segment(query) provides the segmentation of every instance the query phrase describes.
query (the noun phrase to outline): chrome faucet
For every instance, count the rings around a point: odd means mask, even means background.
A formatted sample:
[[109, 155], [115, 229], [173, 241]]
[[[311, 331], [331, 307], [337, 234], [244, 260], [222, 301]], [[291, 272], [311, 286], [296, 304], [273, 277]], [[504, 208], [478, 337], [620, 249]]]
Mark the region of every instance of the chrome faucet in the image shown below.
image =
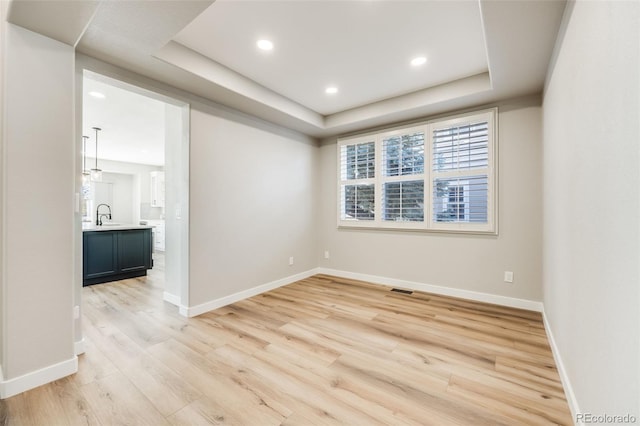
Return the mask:
[[[111, 220], [112, 218], [111, 211], [111, 207], [107, 204], [99, 204], [96, 209], [96, 226], [102, 226], [102, 221], [103, 217], [107, 217], [107, 219]], [[99, 214], [100, 208], [102, 206], [106, 206], [108, 209], [108, 214]]]

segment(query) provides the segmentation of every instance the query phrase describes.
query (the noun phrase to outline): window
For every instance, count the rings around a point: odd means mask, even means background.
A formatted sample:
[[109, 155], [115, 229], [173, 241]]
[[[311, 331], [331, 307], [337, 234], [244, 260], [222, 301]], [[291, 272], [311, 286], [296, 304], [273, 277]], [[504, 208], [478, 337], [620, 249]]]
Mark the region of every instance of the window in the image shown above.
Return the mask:
[[386, 131], [373, 135], [342, 139], [338, 141], [339, 183], [339, 226], [495, 233], [495, 169], [494, 150], [496, 109], [483, 112], [425, 123], [417, 126]]
[[375, 187], [374, 183], [375, 173], [375, 141], [362, 140], [363, 141], [341, 146], [340, 152], [340, 192], [341, 220], [362, 221], [371, 221], [375, 219]]
[[383, 166], [382, 187], [382, 220], [386, 222], [391, 221], [407, 221], [424, 222], [424, 141], [425, 135], [423, 131], [417, 131], [408, 133], [385, 135], [382, 139]]

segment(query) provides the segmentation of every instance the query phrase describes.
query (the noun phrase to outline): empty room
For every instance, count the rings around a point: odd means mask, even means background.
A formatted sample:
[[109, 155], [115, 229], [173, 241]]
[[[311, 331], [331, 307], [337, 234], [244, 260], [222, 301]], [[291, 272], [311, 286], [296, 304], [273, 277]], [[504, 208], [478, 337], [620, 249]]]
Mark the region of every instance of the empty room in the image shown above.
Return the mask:
[[639, 424], [640, 414], [640, 3], [636, 1], [492, 0], [424, 1], [128, 0], [2, 0], [0, 14], [0, 423], [10, 425], [538, 425]]

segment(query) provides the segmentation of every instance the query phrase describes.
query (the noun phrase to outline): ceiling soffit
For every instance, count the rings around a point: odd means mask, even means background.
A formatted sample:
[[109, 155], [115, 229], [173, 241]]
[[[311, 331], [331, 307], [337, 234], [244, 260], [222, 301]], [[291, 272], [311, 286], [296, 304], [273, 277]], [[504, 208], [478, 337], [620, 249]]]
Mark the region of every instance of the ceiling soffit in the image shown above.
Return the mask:
[[[267, 87], [268, 81], [261, 83], [173, 40], [202, 14], [216, 12], [212, 1], [180, 0], [156, 2], [102, 1], [96, 9], [95, 2], [57, 1], [43, 2], [14, 1], [11, 7], [15, 23], [71, 44], [81, 34], [77, 47], [79, 52], [210, 100], [318, 138], [389, 123], [403, 121], [498, 101], [541, 91], [565, 5], [565, 0], [538, 1], [526, 0], [509, 2], [480, 0], [478, 10], [482, 27], [483, 49], [486, 56], [486, 69], [478, 68], [469, 75], [460, 75], [453, 81], [438, 81], [434, 86], [392, 89], [393, 81], [401, 78], [392, 75], [385, 97], [378, 95], [362, 104], [353, 103], [334, 108], [318, 105], [293, 95], [286, 96], [277, 88]], [[85, 12], [73, 14], [66, 20], [42, 20], [41, 15], [64, 16], [70, 4], [87, 3]], [[53, 9], [27, 10], [19, 3], [49, 4]], [[358, 69], [349, 63], [359, 61], [357, 55], [338, 64], [343, 69]], [[306, 2], [283, 2], [259, 1], [238, 3], [275, 5]], [[429, 58], [428, 66], [438, 66], [435, 58]], [[391, 6], [395, 2], [345, 2], [350, 3], [384, 3]], [[283, 74], [285, 88], [292, 77]], [[64, 36], [64, 26], [75, 29]], [[406, 2], [411, 3], [453, 3], [449, 2]], [[348, 93], [348, 88], [341, 87], [341, 93]], [[318, 91], [310, 86], [306, 92]], [[231, 2], [218, 0], [223, 5]], [[325, 22], [328, 32], [332, 27]], [[60, 30], [63, 35], [54, 35]]]

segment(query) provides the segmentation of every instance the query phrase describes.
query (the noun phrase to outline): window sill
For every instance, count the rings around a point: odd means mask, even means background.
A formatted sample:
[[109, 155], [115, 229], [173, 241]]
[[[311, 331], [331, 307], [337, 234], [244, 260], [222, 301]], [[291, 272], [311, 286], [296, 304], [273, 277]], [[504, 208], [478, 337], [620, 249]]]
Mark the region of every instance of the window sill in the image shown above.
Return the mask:
[[387, 224], [349, 223], [341, 222], [337, 225], [337, 229], [342, 230], [359, 230], [382, 231], [390, 231], [413, 232], [432, 234], [444, 234], [467, 235], [498, 236], [497, 228], [488, 230], [480, 229], [463, 229], [441, 228], [427, 228], [421, 223], [412, 226], [405, 222], [402, 222], [395, 226], [392, 224]]

